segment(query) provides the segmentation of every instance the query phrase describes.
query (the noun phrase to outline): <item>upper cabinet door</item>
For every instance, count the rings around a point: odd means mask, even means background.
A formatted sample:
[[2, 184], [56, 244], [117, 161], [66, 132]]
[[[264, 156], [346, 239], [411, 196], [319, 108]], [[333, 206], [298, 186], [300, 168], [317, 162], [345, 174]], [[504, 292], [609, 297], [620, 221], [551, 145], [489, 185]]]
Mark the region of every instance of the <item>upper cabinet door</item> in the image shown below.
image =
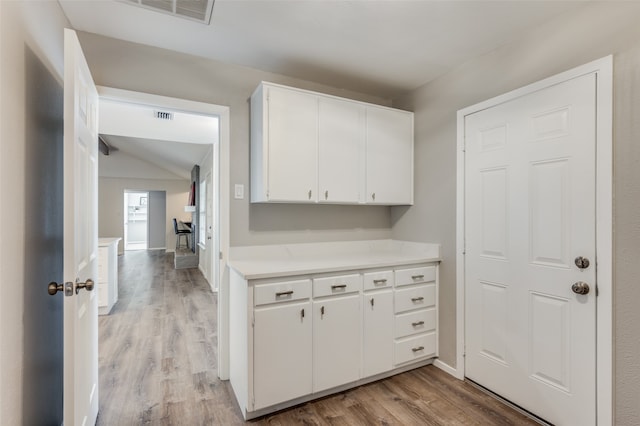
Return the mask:
[[368, 204], [401, 205], [413, 204], [413, 114], [409, 112], [372, 106], [367, 108], [366, 117], [366, 197], [365, 202]]
[[365, 107], [358, 103], [329, 98], [319, 97], [318, 178], [318, 202], [326, 203], [354, 204], [360, 202], [361, 184], [364, 177], [364, 158], [363, 154], [365, 143]]
[[266, 95], [267, 109], [267, 132], [266, 139], [268, 146], [267, 201], [276, 201], [315, 202], [317, 198], [317, 146], [318, 124], [318, 98], [292, 90], [268, 86]]

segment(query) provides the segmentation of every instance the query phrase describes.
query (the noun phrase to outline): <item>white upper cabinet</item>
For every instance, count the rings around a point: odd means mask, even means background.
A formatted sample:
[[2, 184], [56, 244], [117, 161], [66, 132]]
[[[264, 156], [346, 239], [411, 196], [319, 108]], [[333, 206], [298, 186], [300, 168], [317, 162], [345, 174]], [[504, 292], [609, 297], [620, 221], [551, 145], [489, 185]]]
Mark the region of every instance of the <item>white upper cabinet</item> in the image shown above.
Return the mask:
[[265, 86], [259, 99], [252, 100], [252, 133], [255, 127], [260, 126], [262, 143], [252, 147], [252, 161], [261, 158], [260, 164], [253, 169], [252, 182], [252, 201], [291, 202], [315, 202], [317, 193], [317, 145], [318, 123], [318, 100], [298, 91]]
[[413, 203], [413, 113], [298, 89], [262, 82], [251, 97], [251, 202], [362, 204], [401, 205]]
[[381, 107], [367, 106], [366, 118], [366, 204], [394, 205], [413, 204], [413, 113]]
[[361, 185], [364, 168], [364, 158], [361, 154], [365, 147], [364, 129], [365, 123], [365, 108], [357, 103], [331, 98], [319, 97], [319, 104], [318, 167], [319, 185], [318, 201], [329, 203], [354, 204], [360, 202]]

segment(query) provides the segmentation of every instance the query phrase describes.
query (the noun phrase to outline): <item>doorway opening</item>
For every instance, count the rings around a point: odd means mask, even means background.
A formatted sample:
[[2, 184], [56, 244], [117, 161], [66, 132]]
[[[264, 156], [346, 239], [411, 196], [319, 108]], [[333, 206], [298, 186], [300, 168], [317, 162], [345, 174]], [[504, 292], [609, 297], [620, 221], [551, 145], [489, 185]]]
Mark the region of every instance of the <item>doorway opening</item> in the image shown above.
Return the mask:
[[[180, 158], [192, 144], [208, 144], [208, 153], [194, 163], [200, 165], [200, 176], [204, 176], [206, 196], [202, 203], [204, 242], [205, 250], [202, 254], [205, 265], [200, 265], [212, 291], [217, 292], [218, 308], [216, 313], [217, 319], [216, 365], [219, 378], [225, 380], [229, 378], [228, 355], [228, 275], [226, 267], [226, 256], [229, 246], [229, 152], [230, 134], [229, 130], [230, 112], [228, 107], [205, 103], [104, 87], [98, 87], [100, 99], [100, 134], [123, 134], [125, 130], [128, 138], [138, 138], [142, 146], [156, 142], [160, 145], [173, 144], [181, 146], [172, 152], [174, 157]], [[194, 117], [200, 116], [214, 118], [217, 124], [214, 132], [209, 129], [205, 131], [206, 140], [184, 140], [184, 132], [170, 133], [166, 122], [156, 121], [153, 127], [141, 128], [140, 123], [144, 118], [129, 114], [124, 119], [112, 121], [111, 126], [119, 126], [120, 130], [116, 130], [103, 120], [103, 113], [112, 103], [121, 103], [130, 107], [143, 106], [154, 108], [153, 117], [157, 111], [171, 111], [174, 118], [184, 113]], [[173, 251], [175, 237], [171, 218], [185, 216], [189, 187], [187, 183], [183, 194], [166, 193], [167, 203], [166, 217], [168, 222], [166, 240], [166, 251]], [[182, 202], [176, 211], [170, 209], [170, 199], [178, 199]], [[151, 187], [135, 187], [138, 191], [145, 189], [151, 191]], [[193, 231], [196, 240], [200, 230], [198, 229]], [[191, 215], [192, 219], [199, 218], [200, 213]], [[126, 167], [134, 173], [140, 171], [130, 167]], [[192, 124], [191, 129], [198, 130], [198, 126]], [[148, 134], [148, 130], [155, 131], [154, 136]], [[193, 174], [187, 180], [192, 182]]]
[[146, 250], [148, 247], [149, 228], [148, 213], [148, 192], [143, 192], [124, 190], [124, 247], [125, 251], [136, 250]]

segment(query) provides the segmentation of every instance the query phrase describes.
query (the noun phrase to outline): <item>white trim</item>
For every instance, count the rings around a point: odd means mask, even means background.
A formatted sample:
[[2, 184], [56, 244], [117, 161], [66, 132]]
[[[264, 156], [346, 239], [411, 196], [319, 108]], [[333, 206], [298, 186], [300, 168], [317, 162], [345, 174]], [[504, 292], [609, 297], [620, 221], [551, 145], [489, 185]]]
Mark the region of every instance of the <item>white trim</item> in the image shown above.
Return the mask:
[[597, 425], [614, 425], [613, 400], [613, 258], [613, 221], [612, 217], [613, 197], [613, 56], [603, 58], [458, 111], [457, 116], [457, 167], [456, 262], [456, 322], [457, 334], [456, 367], [451, 374], [460, 379], [465, 377], [464, 354], [465, 337], [464, 322], [464, 292], [465, 288], [464, 263], [465, 234], [464, 223], [465, 160], [464, 151], [465, 142], [464, 127], [465, 116], [497, 105], [583, 75], [596, 74], [597, 83], [596, 102], [597, 114], [596, 123], [597, 129], [596, 138], [596, 239], [598, 296], [596, 300], [596, 331], [597, 335], [596, 352], [596, 405]]
[[457, 370], [453, 367], [448, 364], [445, 363], [439, 359], [435, 359], [433, 363], [434, 366], [453, 376], [457, 376]]
[[[218, 260], [218, 269], [220, 275], [214, 278], [218, 281], [219, 292], [218, 297], [218, 374], [220, 379], [227, 380], [229, 376], [228, 332], [228, 276], [226, 264], [226, 258], [229, 251], [229, 217], [230, 193], [229, 189], [230, 155], [230, 107], [162, 96], [107, 87], [97, 86], [100, 99], [104, 99], [164, 107], [192, 113], [217, 116], [219, 120], [219, 168], [218, 166], [219, 202], [215, 203], [219, 209], [220, 231], [215, 234], [219, 241], [220, 252], [224, 253], [223, 259]], [[215, 163], [211, 170], [216, 171]]]

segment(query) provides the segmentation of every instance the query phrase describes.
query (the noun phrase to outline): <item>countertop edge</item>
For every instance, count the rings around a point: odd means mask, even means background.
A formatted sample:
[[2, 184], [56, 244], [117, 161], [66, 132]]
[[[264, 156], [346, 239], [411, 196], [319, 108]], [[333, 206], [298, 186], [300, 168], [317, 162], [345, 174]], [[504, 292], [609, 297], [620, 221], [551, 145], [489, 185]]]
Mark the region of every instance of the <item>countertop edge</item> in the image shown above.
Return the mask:
[[245, 280], [255, 280], [282, 277], [301, 276], [314, 274], [318, 274], [357, 270], [387, 268], [397, 266], [402, 266], [415, 265], [427, 263], [438, 263], [443, 260], [439, 257], [435, 258], [414, 258], [403, 260], [394, 259], [387, 262], [363, 263], [355, 263], [347, 265], [332, 266], [320, 265], [316, 267], [305, 267], [305, 268], [253, 273], [244, 273], [233, 265], [234, 261], [228, 261], [227, 265], [237, 273]]

